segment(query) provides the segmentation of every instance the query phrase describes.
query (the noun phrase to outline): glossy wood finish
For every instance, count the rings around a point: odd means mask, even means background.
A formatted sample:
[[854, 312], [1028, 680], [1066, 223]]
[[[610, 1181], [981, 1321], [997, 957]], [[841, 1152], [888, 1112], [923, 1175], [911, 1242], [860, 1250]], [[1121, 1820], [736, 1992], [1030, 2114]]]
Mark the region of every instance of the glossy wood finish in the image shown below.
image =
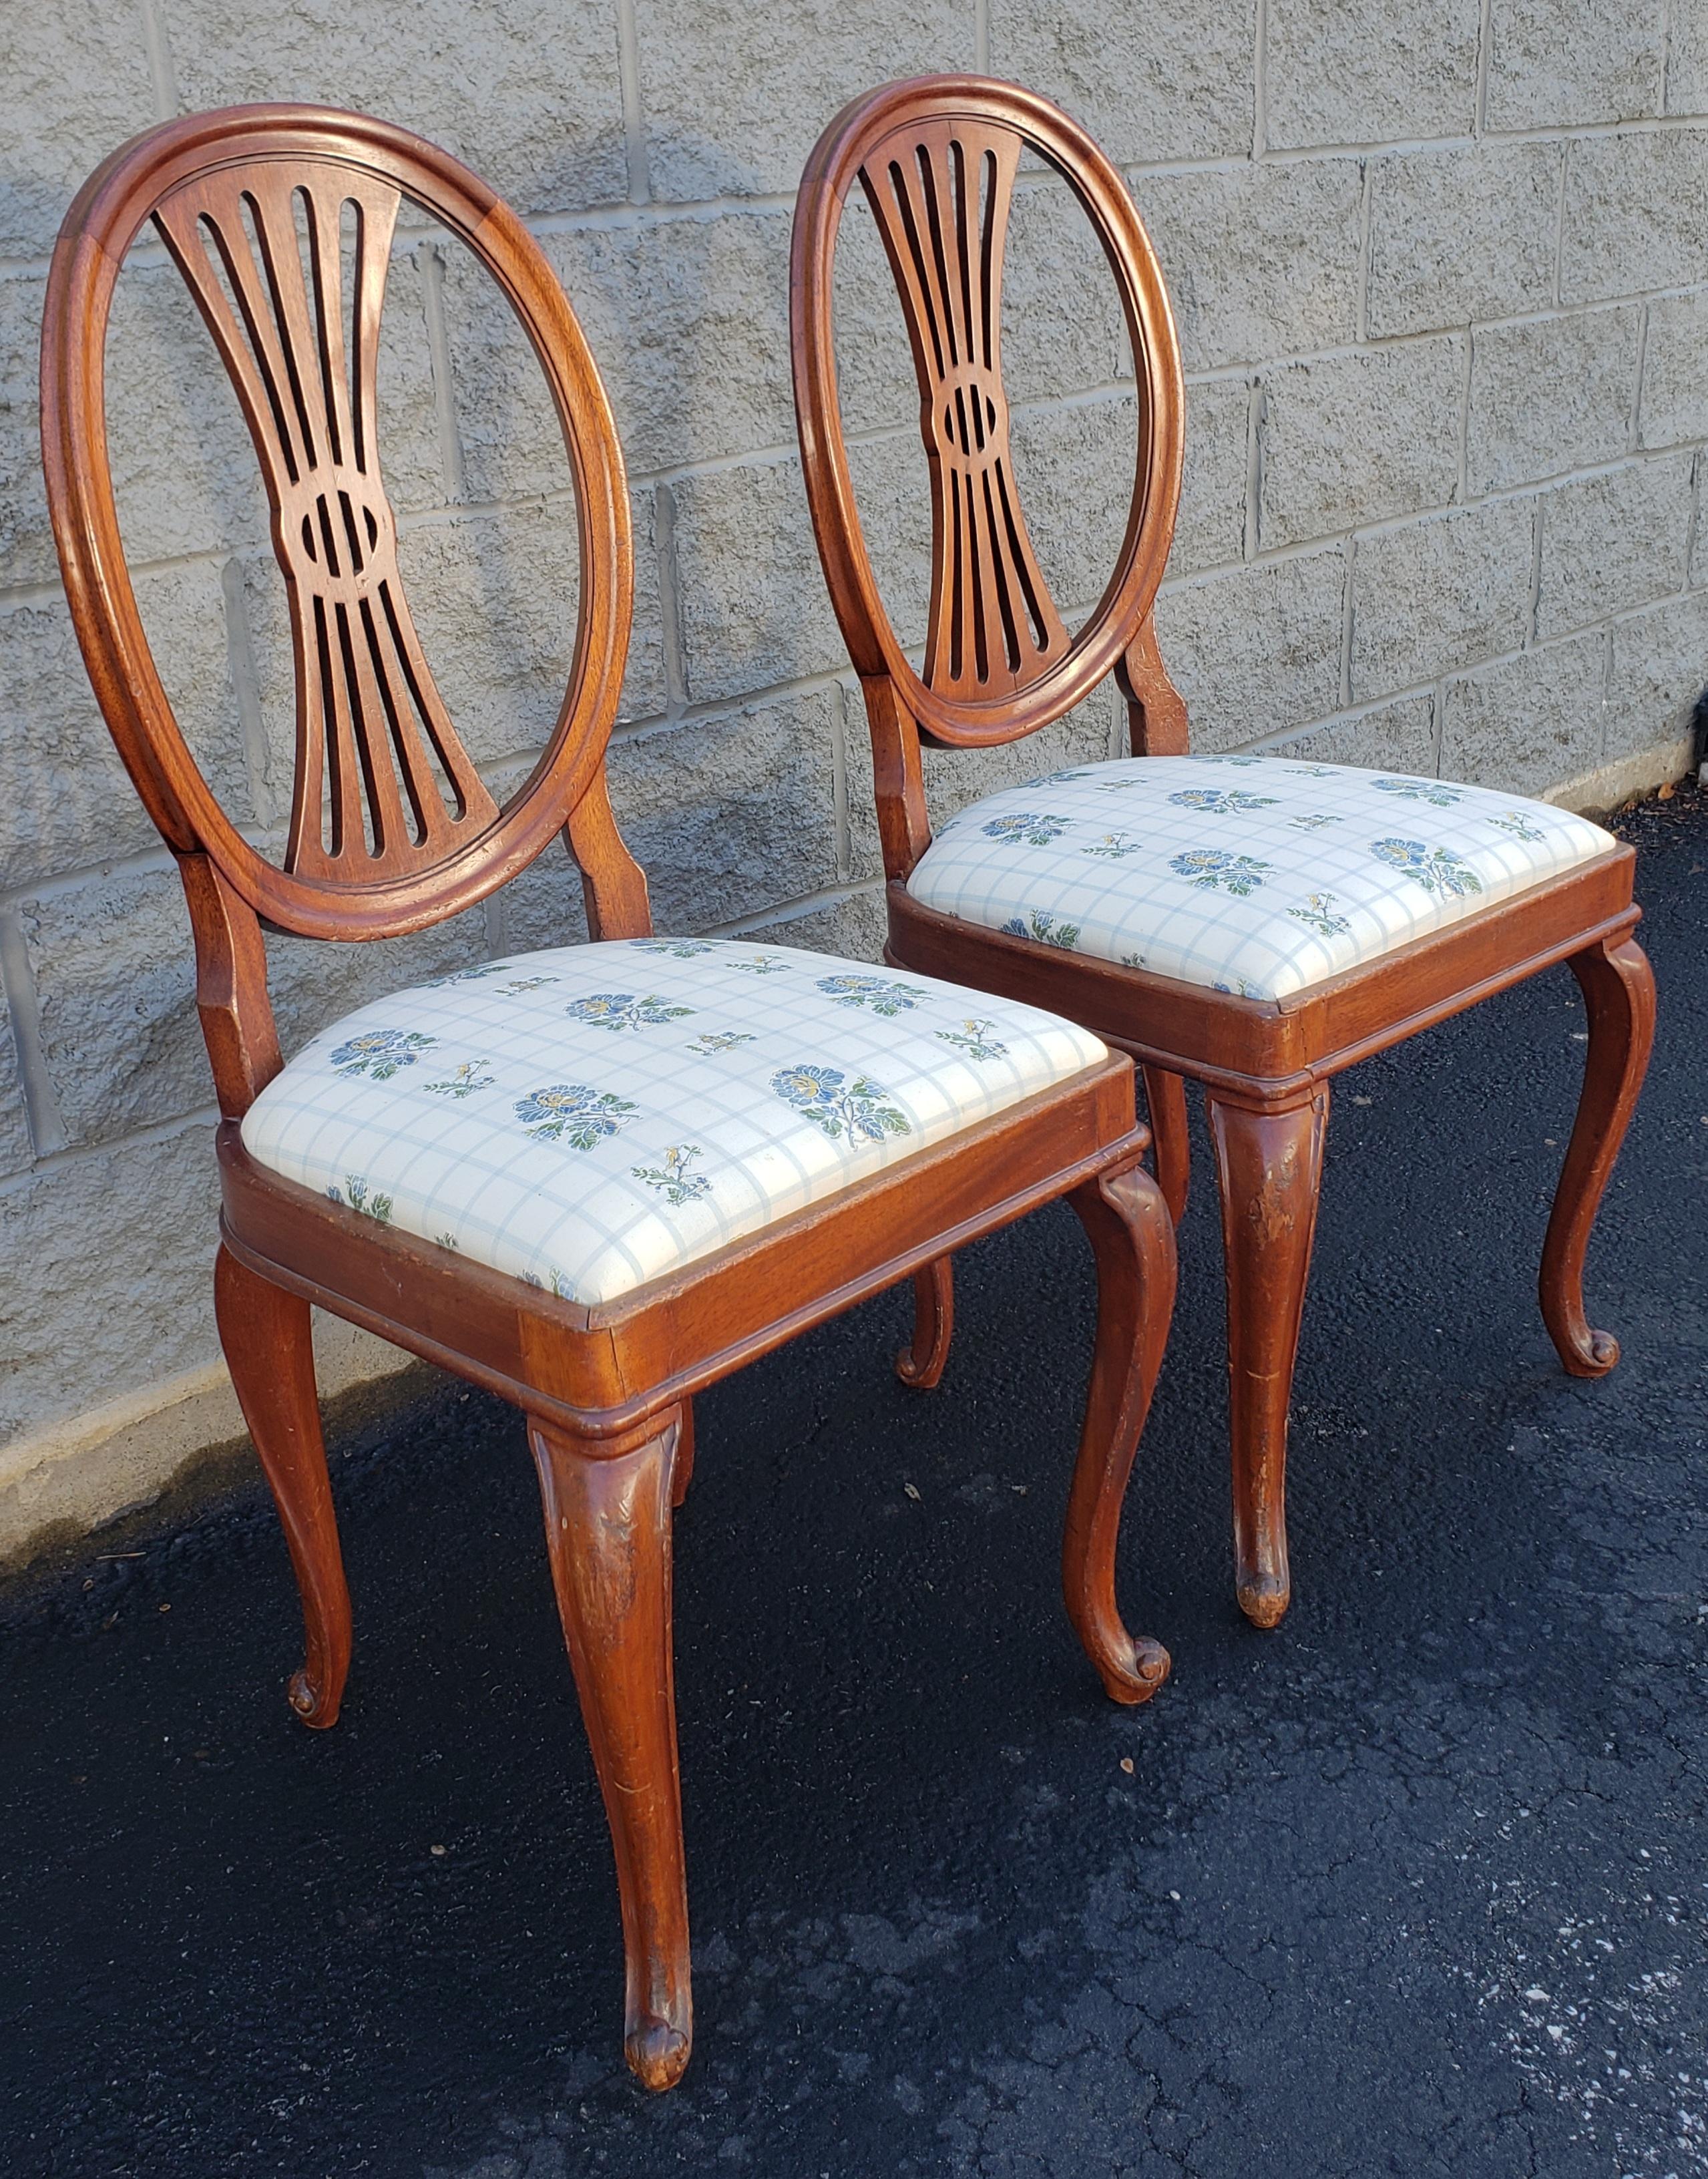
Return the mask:
[[[1156, 259], [1119, 176], [1079, 127], [1035, 94], [983, 79], [941, 75], [893, 84], [858, 98], [832, 122], [808, 161], [797, 206], [791, 266], [792, 355], [805, 484], [830, 595], [866, 703], [888, 903], [887, 961], [1068, 1013], [1142, 1063], [1162, 1192], [1178, 1216], [1189, 1181], [1184, 1079], [1209, 1093], [1227, 1251], [1237, 1593], [1255, 1624], [1274, 1626], [1289, 1598], [1283, 1496], [1288, 1398], [1315, 1216], [1329, 1079], [1343, 1068], [1561, 960], [1571, 960], [1590, 1004], [1591, 1043], [1584, 1096], [1543, 1261], [1543, 1313], [1567, 1366], [1590, 1375], [1612, 1364], [1617, 1343], [1586, 1328], [1579, 1287], [1588, 1232], [1643, 1076], [1652, 1019], [1652, 990], [1634, 930], [1634, 855], [1625, 847], [1280, 1002], [1246, 1000], [953, 920], [913, 900], [906, 880], [931, 842], [920, 748], [1008, 743], [1060, 718], [1112, 668], [1125, 702], [1134, 755], [1175, 755], [1188, 750], [1187, 710], [1162, 661], [1151, 611], [1172, 537], [1181, 472], [1183, 398], [1178, 343]], [[1097, 234], [1122, 300], [1139, 392], [1138, 458], [1126, 533], [1109, 585], [1082, 629], [1065, 635], [1034, 589], [1035, 557], [1009, 475], [998, 338], [1004, 216], [1022, 154], [1031, 153], [1067, 182]], [[885, 612], [855, 504], [838, 403], [832, 317], [835, 254], [844, 203], [857, 184], [879, 217], [914, 358], [933, 516], [934, 586], [925, 660], [916, 672]], [[920, 1287], [914, 1350], [943, 1360], [935, 1298], [947, 1281]]]
[[539, 1473], [548, 1549], [563, 1625], [615, 1847], [626, 1957], [625, 2051], [631, 2070], [648, 2088], [673, 2087], [687, 2066], [692, 2036], [689, 1930], [675, 1723], [671, 1619], [672, 1463], [679, 1426], [674, 1416], [656, 1415], [614, 1452], [530, 1416], [529, 1438]]
[[[810, 1326], [909, 1277], [930, 1297], [930, 1334], [903, 1369], [934, 1384], [949, 1343], [948, 1253], [1057, 1196], [1102, 1189], [1135, 1236], [1123, 1249], [1095, 1226], [1101, 1292], [1097, 1358], [1070, 1517], [1070, 1610], [1094, 1663], [1121, 1700], [1141, 1699], [1167, 1671], [1166, 1652], [1121, 1627], [1112, 1585], [1121, 1495], [1166, 1335], [1169, 1293], [1155, 1236], [1167, 1213], [1140, 1165], [1149, 1137], [1135, 1122], [1132, 1061], [1119, 1053], [823, 1202], [605, 1305], [568, 1303], [351, 1211], [257, 1165], [243, 1147], [241, 1117], [283, 1064], [266, 983], [266, 930], [353, 941], [413, 931], [481, 900], [562, 833], [580, 870], [593, 937], [643, 936], [651, 930], [645, 880], [616, 830], [604, 769], [628, 638], [633, 574], [623, 465], [605, 396], [574, 319], [537, 248], [507, 208], [445, 155], [385, 124], [315, 108], [272, 107], [188, 118], [136, 139], [93, 176], [69, 214], [51, 274], [43, 346], [43, 446], [50, 503], [74, 623], [98, 699], [132, 778], [178, 861], [195, 938], [198, 1006], [221, 1109], [222, 1243], [216, 1276], [218, 1326], [244, 1414], [278, 1504], [304, 1602], [307, 1657], [290, 1699], [309, 1723], [334, 1721], [349, 1656], [349, 1616], [315, 1397], [309, 1304], [321, 1305], [510, 1400], [528, 1419], [560, 1612], [614, 1843], [625, 1940], [627, 2056], [650, 2088], [679, 2078], [692, 2043], [689, 1958], [672, 1681], [670, 1523], [693, 1471], [693, 1395]], [[516, 308], [556, 402], [575, 478], [582, 552], [579, 619], [572, 678], [546, 755], [502, 809], [479, 782], [437, 693], [404, 601], [376, 442], [374, 376], [388, 235], [404, 197], [465, 240]], [[298, 685], [296, 776], [288, 832], [276, 864], [219, 810], [172, 716], [139, 622], [113, 513], [101, 385], [106, 321], [118, 264], [150, 217], [184, 272], [241, 397], [273, 508], [275, 549], [291, 606]]]
[[914, 1276], [914, 1330], [909, 1345], [897, 1354], [895, 1366], [901, 1381], [916, 1389], [934, 1389], [941, 1381], [952, 1342], [953, 1319], [953, 1289], [952, 1264], [947, 1258], [939, 1258]]
[[301, 1599], [305, 1633], [305, 1662], [287, 1683], [288, 1699], [305, 1724], [324, 1729], [337, 1722], [351, 1655], [352, 1622], [317, 1402], [309, 1304], [255, 1273], [222, 1245], [215, 1263], [216, 1320], [239, 1402], [278, 1510]]
[[1656, 998], [1652, 969], [1643, 951], [1629, 938], [1618, 943], [1605, 942], [1572, 956], [1570, 963], [1585, 999], [1590, 1035], [1584, 1089], [1545, 1241], [1538, 1287], [1544, 1320], [1565, 1369], [1576, 1376], [1605, 1375], [1619, 1359], [1619, 1345], [1613, 1335], [1589, 1327], [1581, 1291], [1584, 1264], [1594, 1219], [1636, 1103], [1653, 1042]]

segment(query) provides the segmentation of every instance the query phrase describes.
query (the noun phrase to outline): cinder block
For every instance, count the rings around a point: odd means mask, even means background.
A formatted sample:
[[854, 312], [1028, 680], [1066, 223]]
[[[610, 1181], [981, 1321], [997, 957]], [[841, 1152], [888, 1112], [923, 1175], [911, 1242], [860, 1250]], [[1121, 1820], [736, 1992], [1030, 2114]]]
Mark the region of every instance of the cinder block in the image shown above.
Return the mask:
[[1659, 11], [1631, 7], [1625, 0], [1491, 0], [1486, 123], [1492, 130], [1530, 130], [1591, 123], [1634, 119], [1660, 112], [1663, 26]]
[[[93, 879], [77, 888], [24, 898], [18, 910], [36, 985], [44, 1063], [69, 1141], [74, 1147], [112, 1139], [210, 1105], [215, 1094], [195, 1004], [193, 949], [187, 913], [175, 870], [157, 870]], [[485, 949], [485, 923], [477, 911], [406, 940], [349, 946], [276, 937], [269, 941], [269, 984], [287, 1055], [324, 1026], [365, 1002], [481, 958]]]
[[366, 0], [354, 8], [316, 0], [277, 13], [259, 37], [253, 18], [228, 0], [157, 0], [168, 30], [183, 110], [263, 100], [304, 100], [385, 115], [452, 152], [523, 213], [568, 210], [622, 199], [628, 187], [615, 11], [593, 8], [554, 10], [549, 18], [516, 0], [472, 11], [459, 0]]
[[106, 5], [104, 0], [63, 0], [52, 8], [14, 4], [0, 12], [0, 80], [7, 86], [0, 135], [0, 258], [27, 260], [48, 256], [64, 211], [84, 179], [114, 147], [157, 119], [141, 21], [135, 11]]
[[15, 1028], [4, 989], [0, 987], [0, 1177], [11, 1177], [30, 1165], [34, 1154], [25, 1104], [17, 1051]]
[[1480, 0], [1390, 0], [1383, 8], [1347, 8], [1336, 0], [1270, 0], [1267, 26], [1266, 144], [1271, 149], [1368, 143], [1469, 133], [1475, 118]]
[[211, 1362], [218, 1353], [212, 1313], [212, 1267], [217, 1240], [218, 1188], [211, 1128], [196, 1125], [156, 1140], [130, 1144], [41, 1170], [0, 1194], [0, 1261], [29, 1266], [29, 1276], [0, 1281], [0, 1346], [12, 1366], [0, 1380], [0, 1440], [88, 1409], [148, 1383]]
[[1635, 392], [1641, 313], [1636, 305], [1479, 330], [1473, 333], [1467, 480], [1476, 496], [1614, 459], [1627, 451]]
[[[96, 706], [64, 606], [58, 598], [0, 612], [0, 869], [8, 886], [130, 854], [157, 843], [159, 837], [124, 771]], [[252, 812], [243, 742], [228, 676], [219, 569], [209, 562], [138, 574], [134, 585], [162, 681], [192, 750], [227, 808], [243, 820]]]
[[1532, 563], [1533, 502], [1511, 500], [1440, 515], [1358, 541], [1354, 550], [1351, 684], [1354, 700], [1370, 698], [1519, 647], [1526, 634]]
[[1213, 381], [1189, 387], [1186, 403], [1185, 453], [1180, 505], [1168, 570], [1178, 578], [1243, 558], [1248, 500], [1250, 387], [1244, 378]]
[[831, 686], [714, 718], [700, 717], [626, 737], [612, 746], [610, 789], [620, 830], [648, 875], [655, 921], [667, 931], [690, 931], [727, 924], [834, 885], [838, 880], [833, 744], [841, 693]]
[[[812, 536], [798, 459], [788, 458], [691, 475], [673, 484], [683, 648], [689, 699], [697, 702], [741, 694], [783, 681], [838, 669], [848, 662], [828, 601]], [[883, 508], [862, 503], [861, 510], [881, 584], [892, 584], [908, 570], [880, 556]], [[929, 539], [929, 513], [924, 493], [924, 457], [914, 441], [914, 456], [920, 471], [918, 525]], [[913, 617], [922, 623], [923, 609], [914, 596]]]
[[1356, 526], [1444, 505], [1457, 486], [1459, 414], [1464, 364], [1464, 337], [1454, 335], [1387, 348], [1363, 349], [1278, 368], [1263, 376], [1261, 545], [1267, 547], [1323, 538]]
[[851, 892], [839, 899], [807, 914], [790, 917], [759, 928], [751, 934], [755, 942], [803, 948], [865, 962], [881, 963], [887, 933], [887, 916], [883, 888], [870, 885]]
[[1550, 143], [1484, 144], [1475, 149], [1433, 150], [1381, 156], [1375, 162], [1372, 185], [1368, 330], [1374, 338], [1428, 331], [1543, 308], [1551, 302], [1560, 146]]
[[1165, 588], [1157, 602], [1157, 628], [1163, 658], [1190, 708], [1193, 748], [1204, 755], [1226, 752], [1334, 711], [1338, 698], [1345, 572], [1345, 552], [1338, 546], [1244, 568], [1203, 581]]
[[1253, 142], [1255, 0], [1184, 0], [1181, 5], [1112, 15], [1090, 0], [1041, 8], [1024, 0], [991, 0], [990, 28], [991, 71], [1041, 91], [1066, 109], [1123, 165], [1249, 154]]
[[735, 454], [787, 447], [794, 442], [788, 319], [789, 213], [781, 208], [560, 235], [549, 246], [607, 387], [628, 464], [638, 475]]
[[0, 279], [0, 585], [33, 585], [58, 580], [58, 567], [48, 519], [41, 461], [38, 393], [40, 334], [46, 283], [41, 277], [22, 276]]
[[1604, 722], [1604, 639], [1599, 633], [1523, 653], [1449, 681], [1445, 690], [1440, 772], [1444, 778], [1508, 790], [1516, 794], [1535, 794], [1595, 766], [1601, 758]]
[[1639, 443], [1645, 447], [1660, 448], [1708, 437], [1708, 291], [1661, 299], [1650, 305], [1640, 397]]
[[1708, 595], [1699, 591], [1667, 601], [1640, 614], [1616, 621], [1612, 626], [1604, 759], [1612, 760], [1690, 735], [1695, 703], [1708, 684]]
[[[833, 323], [840, 409], [845, 432], [905, 429], [917, 436], [920, 427], [920, 393], [907, 332], [892, 276], [876, 223], [859, 188], [847, 199], [835, 253]], [[1005, 306], [1003, 338], [1005, 349], [1011, 335]]]
[[1114, 281], [1090, 223], [1065, 183], [1045, 171], [1022, 178], [1016, 187], [1003, 259], [1002, 346], [1004, 376], [1011, 401], [1029, 402], [1079, 394], [1133, 375], [1124, 320]]
[[1567, 155], [1561, 271], [1562, 299], [1568, 303], [1609, 299], [1663, 287], [1696, 285], [1708, 281], [1708, 129], [1682, 127], [1653, 132], [1573, 139]]
[[1299, 739], [1287, 742], [1277, 753], [1303, 762], [1340, 764], [1427, 777], [1436, 773], [1435, 703], [1432, 695], [1421, 693], [1316, 727]]
[[1137, 404], [1133, 396], [1116, 394], [1094, 403], [1019, 413], [1013, 424], [1013, 469], [1034, 551], [1052, 594], [1071, 628], [1098, 599], [1113, 570], [1125, 532], [1137, 453]]
[[1656, 456], [1596, 476], [1562, 484], [1545, 494], [1537, 628], [1545, 639], [1654, 600], [1684, 586], [1692, 494], [1693, 458], [1688, 452]]
[[1708, 15], [1697, 7], [1689, 5], [1668, 10], [1666, 95], [1666, 113], [1670, 116], [1702, 116], [1708, 113]]
[[1178, 323], [1186, 369], [1195, 371], [1351, 343], [1357, 331], [1362, 180], [1359, 161], [1330, 157], [1140, 177], [1134, 190], [1162, 261]]
[[970, 67], [974, 58], [972, 16], [952, 0], [926, 0], [914, 8], [863, 7], [830, 12], [810, 0], [780, 0], [759, 19], [741, 0], [638, 0], [635, 7], [649, 185], [655, 197], [684, 200], [794, 193], [811, 145], [842, 106], [856, 95], [892, 79]]

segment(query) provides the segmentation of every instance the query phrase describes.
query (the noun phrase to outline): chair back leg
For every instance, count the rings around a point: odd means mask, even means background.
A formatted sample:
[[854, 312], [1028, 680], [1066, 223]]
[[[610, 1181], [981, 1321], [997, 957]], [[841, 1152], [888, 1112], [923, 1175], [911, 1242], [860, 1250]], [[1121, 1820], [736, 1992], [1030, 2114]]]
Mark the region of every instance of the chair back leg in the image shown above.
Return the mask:
[[351, 1655], [351, 1617], [318, 1409], [309, 1304], [247, 1269], [222, 1245], [217, 1254], [215, 1275], [216, 1318], [222, 1344], [245, 1422], [273, 1494], [299, 1586], [305, 1628], [305, 1662], [287, 1683], [290, 1705], [306, 1724], [321, 1729], [337, 1721]]
[[947, 1361], [953, 1327], [953, 1291], [952, 1259], [946, 1256], [935, 1260], [914, 1275], [914, 1327], [910, 1344], [895, 1355], [896, 1374], [903, 1383], [916, 1389], [933, 1389], [939, 1384]]
[[1185, 1209], [1189, 1188], [1190, 1155], [1184, 1081], [1180, 1074], [1146, 1063], [1141, 1068], [1152, 1133], [1155, 1173], [1173, 1220], [1178, 1224]]
[[1571, 956], [1570, 963], [1584, 997], [1590, 1033], [1584, 1076], [1579, 1107], [1547, 1229], [1538, 1282], [1544, 1321], [1566, 1370], [1577, 1376], [1597, 1377], [1609, 1371], [1619, 1359], [1619, 1343], [1612, 1334], [1590, 1328], [1584, 1308], [1582, 1279], [1587, 1247], [1594, 1221], [1642, 1085], [1652, 1046], [1656, 1011], [1655, 980], [1647, 957], [1634, 938], [1628, 936]]
[[682, 1423], [667, 1413], [629, 1444], [581, 1439], [530, 1415], [529, 1437], [539, 1474], [550, 1562], [564, 1633], [615, 1850], [626, 1960], [625, 2051], [630, 2068], [646, 2088], [666, 2089], [680, 2079], [690, 2054], [692, 2031], [689, 1946], [673, 1693], [671, 1542], [673, 1470]]

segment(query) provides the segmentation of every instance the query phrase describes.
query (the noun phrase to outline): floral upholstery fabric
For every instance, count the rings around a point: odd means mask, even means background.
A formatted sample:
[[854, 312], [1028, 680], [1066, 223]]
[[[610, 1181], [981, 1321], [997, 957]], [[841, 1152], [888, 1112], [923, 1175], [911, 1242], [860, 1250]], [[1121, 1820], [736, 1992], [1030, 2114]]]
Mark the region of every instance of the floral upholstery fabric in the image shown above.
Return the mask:
[[316, 1037], [262, 1092], [241, 1123], [244, 1146], [260, 1164], [353, 1209], [579, 1303], [606, 1302], [828, 1196], [1102, 1060], [1106, 1048], [1088, 1032], [1044, 1013], [931, 980], [803, 951], [733, 941], [653, 940], [579, 945], [486, 963], [367, 1005]]
[[925, 905], [955, 918], [1181, 980], [1258, 999], [1282, 999], [1508, 897], [1614, 847], [1612, 837], [1586, 820], [1539, 802], [1436, 780], [1256, 756], [1132, 758], [1076, 768], [979, 800], [945, 823], [909, 879], [909, 892]]

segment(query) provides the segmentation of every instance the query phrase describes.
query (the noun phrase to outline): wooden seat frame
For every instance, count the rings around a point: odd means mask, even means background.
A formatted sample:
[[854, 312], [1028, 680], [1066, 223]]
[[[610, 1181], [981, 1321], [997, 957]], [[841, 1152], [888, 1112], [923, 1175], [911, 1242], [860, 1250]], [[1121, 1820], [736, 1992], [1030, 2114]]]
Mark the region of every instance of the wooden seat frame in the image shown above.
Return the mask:
[[[335, 1722], [350, 1654], [350, 1617], [316, 1402], [309, 1305], [315, 1303], [511, 1400], [527, 1417], [561, 1616], [614, 1842], [627, 1962], [626, 2055], [644, 2083], [668, 2087], [688, 2062], [692, 2008], [670, 1645], [672, 1516], [690, 1477], [693, 1394], [788, 1338], [1054, 1197], [1068, 1196], [1090, 1237], [1100, 1279], [1095, 1357], [1063, 1544], [1063, 1583], [1073, 1625], [1115, 1700], [1144, 1701], [1167, 1674], [1167, 1652], [1121, 1624], [1113, 1565], [1121, 1501], [1165, 1342], [1174, 1282], [1173, 1229], [1143, 1159], [1131, 1060], [1121, 1053], [689, 1267], [596, 1308], [562, 1300], [346, 1209], [259, 1166], [243, 1148], [240, 1118], [283, 1063], [266, 988], [264, 928], [342, 941], [404, 936], [473, 905], [523, 869], [561, 832], [580, 871], [594, 938], [649, 935], [647, 885], [613, 824], [604, 766], [629, 635], [633, 564], [623, 466], [606, 396], [578, 325], [541, 253], [507, 206], [442, 151], [374, 119], [311, 107], [269, 105], [200, 115], [158, 127], [121, 149], [91, 177], [67, 215], [51, 270], [43, 340], [43, 447], [51, 511], [75, 628], [102, 711], [134, 782], [178, 864], [194, 925], [198, 1002], [219, 1102], [222, 1212], [215, 1282], [219, 1336], [288, 1540], [305, 1615], [306, 1657], [288, 1699], [310, 1726]], [[375, 447], [379, 321], [393, 223], [405, 197], [467, 245], [507, 295], [546, 373], [574, 474], [582, 575], [574, 668], [551, 741], [530, 777], [501, 810], [482, 788], [438, 700], [405, 607]], [[272, 863], [222, 811], [173, 718], [140, 623], [118, 531], [106, 443], [103, 348], [115, 282], [129, 248], [151, 217], [185, 276], [238, 391], [266, 479], [296, 642], [298, 729], [294, 804], [283, 863]]]
[[[1187, 708], [1162, 667], [1151, 612], [1175, 524], [1183, 453], [1184, 392], [1176, 331], [1156, 258], [1122, 178], [1083, 130], [1044, 99], [1008, 83], [944, 75], [892, 84], [854, 101], [832, 121], [809, 159], [797, 202], [790, 272], [794, 392], [805, 482], [827, 586], [867, 706], [887, 892], [887, 961], [1048, 1007], [1079, 1021], [1142, 1062], [1161, 1183], [1177, 1220], [1185, 1203], [1189, 1167], [1184, 1077], [1204, 1084], [1220, 1184], [1227, 1266], [1234, 1541], [1238, 1600], [1255, 1625], [1277, 1625], [1290, 1599], [1283, 1494], [1288, 1408], [1317, 1207], [1331, 1078], [1348, 1066], [1559, 961], [1568, 962], [1585, 996], [1590, 1034], [1584, 1085], [1542, 1253], [1539, 1293], [1546, 1326], [1568, 1372], [1595, 1377], [1614, 1366], [1618, 1344], [1584, 1317], [1581, 1276], [1592, 1221], [1639, 1092], [1653, 1037], [1654, 980], [1634, 932], [1634, 853], [1623, 846], [1350, 971], [1277, 1002], [1241, 998], [958, 920], [914, 899], [907, 880], [931, 843], [920, 746], [969, 749], [1008, 743], [1060, 719], [1112, 670], [1125, 699], [1134, 755], [1186, 754]], [[1067, 182], [1096, 233], [1120, 295], [1134, 363], [1139, 413], [1137, 466], [1125, 537], [1105, 593], [1081, 630], [1068, 638], [1033, 557], [1011, 475], [999, 349], [1003, 236], [1012, 184], [1027, 149]], [[933, 583], [924, 668], [916, 672], [887, 615], [860, 527], [838, 406], [833, 333], [834, 258], [844, 203], [857, 182], [874, 212], [896, 280], [918, 375], [933, 516]], [[919, 1280], [913, 1380], [926, 1382], [947, 1356], [952, 1287], [947, 1264]]]

